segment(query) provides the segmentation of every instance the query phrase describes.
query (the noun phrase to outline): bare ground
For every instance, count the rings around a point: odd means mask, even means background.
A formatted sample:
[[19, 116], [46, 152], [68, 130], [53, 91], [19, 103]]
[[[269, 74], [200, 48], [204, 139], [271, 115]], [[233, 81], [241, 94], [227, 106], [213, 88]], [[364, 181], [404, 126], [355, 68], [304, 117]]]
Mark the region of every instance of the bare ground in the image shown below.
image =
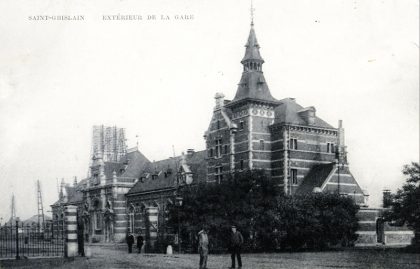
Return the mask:
[[[338, 268], [345, 269], [349, 268], [378, 269], [401, 269], [420, 268], [420, 254], [404, 253], [400, 251], [389, 249], [369, 249], [367, 250], [351, 250], [341, 251], [319, 252], [280, 253], [260, 254], [243, 254], [243, 269], [247, 268], [258, 269], [280, 269], [284, 268], [299, 269]], [[0, 268], [60, 268], [64, 269], [73, 268], [96, 268], [100, 269], [111, 268], [145, 268], [143, 269], [178, 268], [184, 269], [191, 268], [198, 268], [198, 255], [191, 254], [173, 255], [170, 256], [161, 254], [139, 254], [135, 253], [129, 254], [123, 249], [103, 246], [91, 246], [90, 248], [92, 255], [89, 259], [80, 257], [71, 259], [31, 259], [0, 261]], [[230, 256], [226, 254], [222, 255], [209, 255], [208, 268], [213, 269], [229, 268], [230, 264]]]

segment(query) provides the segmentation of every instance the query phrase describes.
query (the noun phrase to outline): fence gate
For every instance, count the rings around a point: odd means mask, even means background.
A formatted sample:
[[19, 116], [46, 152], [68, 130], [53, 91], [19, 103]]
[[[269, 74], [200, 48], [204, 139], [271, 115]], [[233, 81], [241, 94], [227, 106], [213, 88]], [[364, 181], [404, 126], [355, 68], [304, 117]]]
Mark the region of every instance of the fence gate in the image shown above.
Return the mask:
[[56, 256], [64, 256], [65, 237], [64, 228], [64, 222], [61, 220], [55, 220], [45, 222], [45, 227], [40, 227], [37, 225], [25, 225], [21, 222], [10, 223], [6, 224], [0, 228], [0, 258], [14, 258], [18, 259], [26, 257]]

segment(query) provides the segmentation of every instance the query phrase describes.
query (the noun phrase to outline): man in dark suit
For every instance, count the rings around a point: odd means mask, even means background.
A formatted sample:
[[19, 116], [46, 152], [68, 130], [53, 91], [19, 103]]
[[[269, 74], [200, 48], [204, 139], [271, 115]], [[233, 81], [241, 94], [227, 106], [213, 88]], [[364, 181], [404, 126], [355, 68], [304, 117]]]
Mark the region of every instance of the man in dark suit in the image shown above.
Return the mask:
[[132, 253], [132, 246], [134, 243], [134, 237], [132, 233], [129, 233], [127, 237], [128, 251], [128, 253]]
[[242, 268], [241, 254], [241, 250], [243, 243], [243, 238], [242, 234], [238, 231], [235, 225], [232, 225], [231, 229], [232, 229], [231, 239], [230, 244], [230, 248], [232, 264], [231, 268], [235, 268], [235, 257], [237, 258], [238, 262], [238, 268]]

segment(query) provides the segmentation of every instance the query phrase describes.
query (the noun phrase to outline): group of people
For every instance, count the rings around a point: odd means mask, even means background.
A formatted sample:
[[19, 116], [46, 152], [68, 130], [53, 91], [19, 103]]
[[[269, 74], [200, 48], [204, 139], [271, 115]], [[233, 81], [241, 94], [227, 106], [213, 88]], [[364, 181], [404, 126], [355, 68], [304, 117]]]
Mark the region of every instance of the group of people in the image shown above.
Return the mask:
[[[237, 230], [236, 226], [232, 225], [231, 229], [232, 231], [230, 239], [229, 249], [231, 256], [231, 268], [235, 268], [236, 260], [238, 261], [238, 268], [242, 267], [241, 253], [241, 249], [243, 244], [243, 237], [241, 233]], [[199, 269], [206, 269], [209, 250], [209, 241], [206, 227], [204, 225], [198, 234], [198, 252], [200, 256], [199, 265]], [[132, 253], [132, 247], [135, 241], [134, 235], [131, 233], [127, 235], [128, 253]], [[138, 253], [140, 253], [144, 242], [143, 236], [141, 234], [137, 236], [137, 243]]]
[[[231, 228], [232, 232], [231, 234], [229, 248], [231, 256], [231, 268], [235, 268], [236, 260], [238, 261], [238, 268], [242, 267], [241, 253], [241, 249], [243, 244], [243, 237], [241, 233], [237, 229], [234, 225]], [[203, 229], [198, 233], [199, 240], [198, 249], [198, 253], [200, 254], [199, 269], [207, 269], [207, 261], [209, 249], [209, 242], [207, 232], [204, 226]]]
[[[135, 239], [134, 240], [134, 236], [131, 232], [130, 234], [128, 234], [127, 238], [128, 252], [131, 253], [132, 253], [132, 247], [134, 243]], [[144, 243], [144, 239], [142, 235], [140, 233], [137, 237], [137, 243], [138, 253], [141, 253], [141, 250]]]

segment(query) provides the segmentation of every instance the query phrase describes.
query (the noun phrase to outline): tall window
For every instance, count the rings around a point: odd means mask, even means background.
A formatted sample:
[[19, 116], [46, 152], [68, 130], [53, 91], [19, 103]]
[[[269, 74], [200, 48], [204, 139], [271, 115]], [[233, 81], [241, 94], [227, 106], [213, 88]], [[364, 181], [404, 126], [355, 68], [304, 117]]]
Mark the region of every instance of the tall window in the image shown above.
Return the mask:
[[244, 121], [240, 121], [240, 130], [243, 130], [244, 128]]
[[224, 148], [224, 153], [227, 154], [229, 153], [229, 149], [228, 145], [225, 145]]
[[135, 224], [134, 226], [135, 221], [134, 212], [135, 214], [135, 209], [133, 205], [131, 204], [129, 208], [129, 230], [131, 231], [128, 231], [132, 233], [134, 232]]
[[240, 160], [240, 169], [243, 170], [244, 168], [244, 160]]
[[260, 150], [265, 150], [264, 141], [265, 140], [260, 140], [259, 144], [260, 142]]
[[220, 129], [220, 120], [217, 120], [216, 126], [217, 124], [217, 129]]
[[297, 141], [297, 139], [290, 139], [289, 142], [290, 146], [289, 144], [290, 149], [295, 150], [299, 149], [298, 148]]
[[222, 139], [217, 139], [216, 142], [215, 153], [215, 157], [219, 158], [220, 156], [221, 158], [222, 150]]
[[297, 169], [291, 169], [291, 177], [292, 183], [293, 185], [297, 185], [298, 184], [297, 173]]
[[102, 229], [102, 213], [98, 211], [96, 211], [94, 217], [95, 215], [95, 229], [98, 230]]
[[332, 143], [327, 143], [327, 152], [330, 153], [334, 153], [335, 151], [335, 145]]
[[221, 167], [216, 167], [216, 172], [215, 174], [216, 180], [219, 184], [223, 179], [223, 167], [219, 166]]
[[213, 148], [210, 148], [209, 151], [209, 156], [210, 158], [213, 157]]

